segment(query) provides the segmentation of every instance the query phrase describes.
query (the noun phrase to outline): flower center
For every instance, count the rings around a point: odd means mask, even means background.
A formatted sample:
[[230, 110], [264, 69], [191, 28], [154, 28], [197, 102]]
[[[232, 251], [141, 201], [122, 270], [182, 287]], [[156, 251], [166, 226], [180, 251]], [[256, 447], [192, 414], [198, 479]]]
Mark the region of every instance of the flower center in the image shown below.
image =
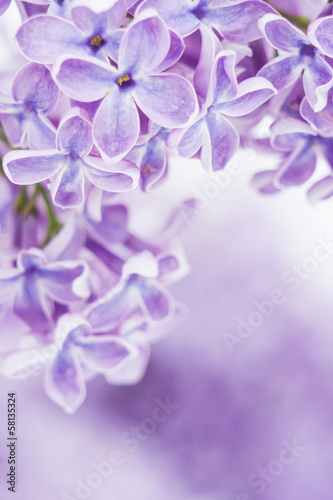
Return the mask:
[[125, 88], [131, 85], [132, 81], [129, 75], [127, 74], [124, 75], [120, 77], [116, 80], [117, 84], [122, 88]]
[[310, 61], [314, 56], [315, 54], [316, 49], [315, 48], [313, 45], [303, 45], [301, 53], [303, 57], [304, 58]]
[[91, 39], [90, 42], [90, 46], [95, 50], [99, 49], [105, 43], [101, 36], [99, 35], [97, 35]]

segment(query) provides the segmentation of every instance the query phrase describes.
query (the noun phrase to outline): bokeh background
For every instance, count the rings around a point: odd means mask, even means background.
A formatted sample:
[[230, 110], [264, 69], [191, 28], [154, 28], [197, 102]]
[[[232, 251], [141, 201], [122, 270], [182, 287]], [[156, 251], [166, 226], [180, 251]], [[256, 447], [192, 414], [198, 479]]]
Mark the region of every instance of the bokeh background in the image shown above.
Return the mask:
[[[170, 177], [167, 183], [151, 196], [140, 194], [142, 210], [132, 218], [132, 231], [144, 221], [147, 233], [156, 234], [165, 221], [168, 211], [182, 200], [197, 197], [201, 199], [194, 223], [184, 242], [191, 271], [187, 277], [172, 288], [174, 296], [188, 306], [188, 315], [172, 334], [154, 347], [146, 375], [138, 385], [126, 387], [110, 386], [101, 376], [89, 382], [87, 400], [73, 416], [68, 416], [48, 399], [43, 390], [42, 374], [38, 374], [25, 382], [0, 381], [0, 470], [6, 470], [7, 451], [4, 439], [7, 392], [16, 391], [18, 403], [18, 460], [17, 493], [8, 493], [1, 473], [0, 498], [23, 500], [68, 500], [89, 498], [95, 500], [260, 500], [332, 499], [333, 426], [332, 422], [333, 370], [333, 254], [302, 281], [295, 292], [283, 281], [284, 274], [313, 255], [319, 238], [333, 237], [333, 199], [315, 207], [309, 205], [303, 188], [288, 191], [273, 197], [264, 197], [256, 193], [251, 184], [251, 177], [257, 171], [274, 166], [271, 159], [248, 152], [237, 155], [235, 174], [219, 186], [202, 170], [198, 162], [172, 159]], [[226, 339], [236, 335], [238, 324], [257, 309], [253, 302], [267, 300], [275, 289], [280, 289], [286, 300], [247, 337], [231, 349]], [[97, 464], [105, 463], [114, 452], [121, 452], [121, 459], [108, 477], [89, 487], [87, 481], [93, 482]], [[165, 420], [152, 428], [147, 422], [154, 414], [157, 404], [169, 400], [173, 406]], [[10, 57], [8, 47], [2, 46], [2, 66], [11, 72], [15, 63]], [[0, 27], [0, 40], [5, 28], [15, 30], [7, 13]], [[141, 435], [129, 444], [128, 438], [141, 426]], [[288, 463], [281, 463], [281, 457], [288, 457]]]

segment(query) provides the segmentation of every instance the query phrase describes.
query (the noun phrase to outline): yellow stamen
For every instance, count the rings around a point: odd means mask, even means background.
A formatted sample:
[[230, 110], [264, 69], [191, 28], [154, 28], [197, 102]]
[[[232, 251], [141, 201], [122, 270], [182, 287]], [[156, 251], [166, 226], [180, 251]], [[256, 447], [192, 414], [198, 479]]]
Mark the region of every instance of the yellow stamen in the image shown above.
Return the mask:
[[100, 48], [103, 42], [103, 39], [98, 35], [95, 36], [95, 37], [91, 39], [90, 44], [95, 48]]
[[130, 80], [130, 76], [127, 74], [124, 75], [116, 80], [116, 81], [120, 86], [125, 82], [131, 81]]

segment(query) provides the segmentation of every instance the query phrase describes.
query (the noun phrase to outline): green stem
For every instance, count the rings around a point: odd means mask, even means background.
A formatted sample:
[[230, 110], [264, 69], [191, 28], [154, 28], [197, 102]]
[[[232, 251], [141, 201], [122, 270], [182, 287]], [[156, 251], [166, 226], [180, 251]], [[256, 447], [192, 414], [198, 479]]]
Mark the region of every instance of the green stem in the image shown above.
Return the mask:
[[15, 214], [22, 214], [24, 219], [30, 215], [37, 217], [38, 213], [36, 202], [39, 196], [41, 196], [44, 202], [48, 216], [48, 227], [46, 235], [41, 247], [45, 247], [48, 242], [61, 230], [62, 226], [61, 222], [58, 220], [53, 208], [53, 206], [46, 190], [41, 184], [36, 184], [34, 192], [30, 200], [27, 193], [27, 186], [22, 186], [15, 204]]
[[12, 148], [4, 132], [2, 125], [0, 123], [0, 141], [1, 141], [6, 144], [6, 145], [9, 149], [13, 149]]
[[45, 239], [41, 246], [43, 247], [47, 245], [52, 238], [54, 236], [59, 233], [62, 227], [62, 223], [58, 220], [47, 192], [43, 186], [37, 183], [36, 188], [38, 192], [42, 197], [44, 202], [48, 213], [49, 224], [47, 233]]

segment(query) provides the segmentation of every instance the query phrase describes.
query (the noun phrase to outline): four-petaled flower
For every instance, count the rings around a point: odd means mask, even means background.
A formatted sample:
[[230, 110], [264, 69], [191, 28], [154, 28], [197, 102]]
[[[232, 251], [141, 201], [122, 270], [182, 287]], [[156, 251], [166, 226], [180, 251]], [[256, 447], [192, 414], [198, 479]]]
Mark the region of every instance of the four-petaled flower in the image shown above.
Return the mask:
[[46, 256], [41, 250], [33, 248], [20, 253], [17, 260], [17, 268], [6, 270], [2, 269], [0, 273], [0, 303], [13, 302], [14, 313], [28, 324], [33, 331], [49, 332], [52, 327], [53, 303], [67, 304], [85, 299], [90, 295], [87, 278], [89, 270], [87, 264], [82, 261], [70, 261], [48, 262]]
[[12, 99], [0, 94], [0, 118], [9, 140], [14, 147], [28, 147], [32, 149], [55, 148], [55, 137], [56, 131], [54, 126], [46, 117], [56, 106], [59, 96], [59, 90], [54, 82], [48, 69], [44, 65], [33, 63], [29, 63], [19, 71], [14, 80], [12, 87]]
[[71, 207], [81, 205], [84, 200], [84, 181], [85, 177], [94, 185], [106, 191], [117, 192], [130, 190], [137, 184], [139, 177], [139, 169], [126, 159], [114, 164], [107, 164], [97, 157], [89, 155], [93, 145], [92, 135], [90, 122], [83, 117], [84, 113], [78, 108], [72, 108], [71, 112], [64, 119], [57, 132], [57, 149], [37, 151], [10, 151], [4, 158], [4, 171], [13, 183], [24, 185], [37, 183], [51, 178], [51, 193], [55, 204], [62, 207]]
[[259, 25], [268, 43], [278, 50], [280, 55], [269, 62], [258, 72], [258, 75], [270, 80], [276, 89], [279, 91], [294, 85], [303, 72], [303, 86], [306, 95], [312, 108], [317, 112], [321, 110], [325, 107], [329, 90], [333, 84], [333, 72], [331, 67], [320, 52], [318, 48], [313, 45], [314, 38], [311, 34], [313, 28], [311, 23], [308, 28], [308, 37], [302, 31], [280, 16], [273, 14], [267, 14], [259, 21]]

